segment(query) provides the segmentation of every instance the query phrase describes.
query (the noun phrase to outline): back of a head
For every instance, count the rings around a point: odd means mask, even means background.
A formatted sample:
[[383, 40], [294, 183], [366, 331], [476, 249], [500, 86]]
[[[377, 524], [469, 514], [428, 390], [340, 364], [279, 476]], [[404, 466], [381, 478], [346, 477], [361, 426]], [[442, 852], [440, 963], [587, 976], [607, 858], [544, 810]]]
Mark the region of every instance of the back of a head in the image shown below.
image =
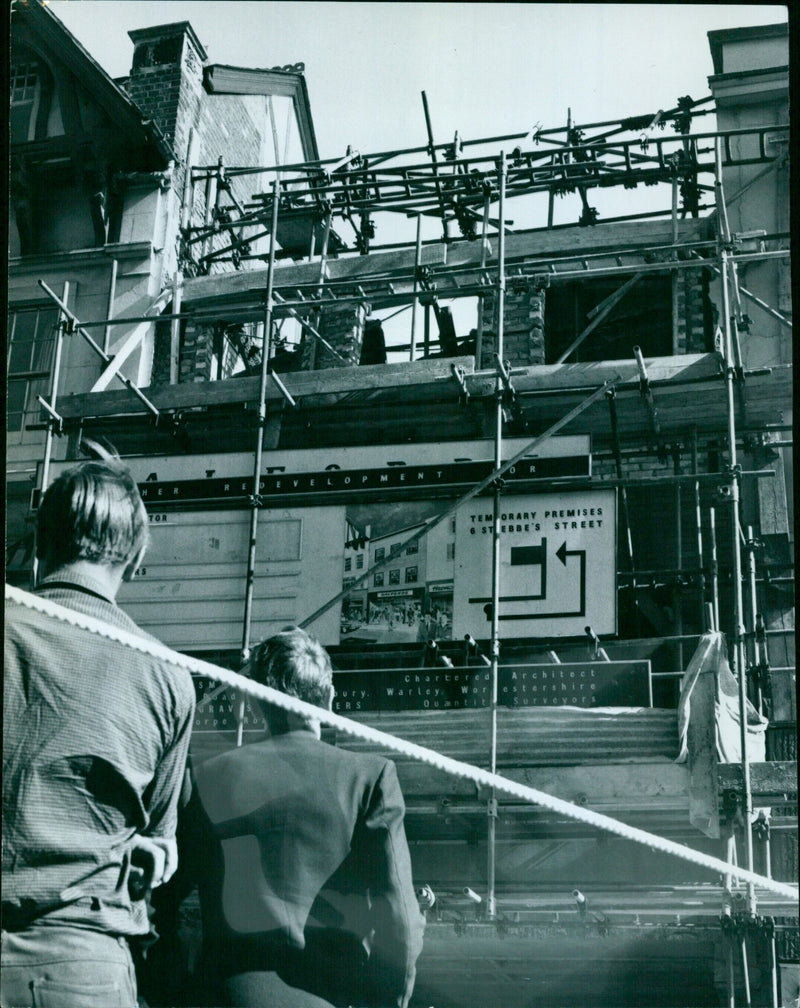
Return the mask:
[[332, 698], [332, 668], [328, 654], [319, 642], [300, 628], [290, 627], [258, 644], [254, 650], [250, 660], [252, 676], [255, 681], [317, 706], [327, 708]]
[[148, 540], [148, 517], [135, 482], [129, 470], [118, 460], [109, 458], [101, 461], [93, 460], [79, 463], [61, 474], [45, 492], [37, 516], [37, 557], [46, 562], [49, 570], [80, 560], [109, 565], [125, 565], [136, 559], [146, 548]]

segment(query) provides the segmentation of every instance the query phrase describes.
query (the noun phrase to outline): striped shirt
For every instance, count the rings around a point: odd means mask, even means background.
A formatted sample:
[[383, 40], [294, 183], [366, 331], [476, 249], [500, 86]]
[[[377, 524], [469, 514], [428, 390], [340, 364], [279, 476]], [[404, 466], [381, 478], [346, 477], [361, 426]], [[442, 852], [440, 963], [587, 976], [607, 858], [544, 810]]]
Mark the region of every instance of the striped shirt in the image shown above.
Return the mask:
[[[35, 919], [122, 935], [145, 934], [149, 928], [144, 900], [131, 900], [128, 889], [130, 845], [135, 833], [166, 838], [174, 836], [194, 709], [194, 691], [188, 671], [87, 631], [13, 603], [6, 606], [4, 691], [2, 860], [4, 928], [20, 928]], [[62, 570], [42, 581], [36, 595], [140, 636], [145, 636], [92, 578]]]

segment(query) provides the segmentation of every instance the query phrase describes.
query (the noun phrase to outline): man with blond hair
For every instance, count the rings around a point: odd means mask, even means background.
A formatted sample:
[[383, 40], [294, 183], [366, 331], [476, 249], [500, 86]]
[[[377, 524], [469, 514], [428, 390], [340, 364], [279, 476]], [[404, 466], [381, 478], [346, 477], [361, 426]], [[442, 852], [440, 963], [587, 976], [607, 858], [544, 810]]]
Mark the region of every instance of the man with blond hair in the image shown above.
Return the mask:
[[[129, 942], [150, 930], [144, 897], [149, 888], [167, 880], [176, 868], [175, 826], [194, 710], [194, 692], [189, 672], [136, 648], [136, 639], [146, 636], [115, 604], [121, 583], [131, 578], [148, 544], [148, 517], [132, 476], [118, 459], [82, 462], [64, 472], [45, 492], [37, 516], [38, 598], [62, 608], [51, 613], [17, 604], [7, 605], [5, 633], [2, 858], [3, 873], [1, 1002], [4, 1008], [43, 1006], [50, 1008], [134, 1008], [138, 996]], [[70, 613], [90, 617], [130, 640], [129, 644], [70, 622]]]

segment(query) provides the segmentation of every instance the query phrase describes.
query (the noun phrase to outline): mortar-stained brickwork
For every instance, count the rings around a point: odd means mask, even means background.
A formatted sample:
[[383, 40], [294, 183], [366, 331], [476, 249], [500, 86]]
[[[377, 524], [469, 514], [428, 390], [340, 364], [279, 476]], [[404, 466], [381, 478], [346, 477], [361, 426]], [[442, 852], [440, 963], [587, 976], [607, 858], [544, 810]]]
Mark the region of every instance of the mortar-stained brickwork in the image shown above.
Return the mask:
[[703, 270], [685, 269], [678, 272], [675, 282], [677, 286], [677, 322], [678, 344], [675, 351], [679, 354], [687, 354], [704, 353], [710, 350], [707, 334], [709, 329], [710, 305], [708, 299], [708, 280]]
[[[201, 139], [196, 156], [198, 165], [219, 164], [221, 154], [224, 162], [241, 166], [264, 163], [263, 146], [265, 132], [268, 126], [267, 98], [263, 96], [248, 96], [204, 94], [198, 113], [198, 134]], [[221, 211], [232, 206], [232, 195], [240, 204], [251, 203], [253, 193], [266, 187], [265, 176], [243, 175], [230, 180], [230, 194], [219, 190], [217, 183], [218, 197], [216, 201]], [[213, 236], [205, 243], [200, 243], [204, 253], [225, 249], [239, 239], [245, 239], [260, 228], [250, 228], [234, 234], [223, 232]], [[205, 215], [206, 187], [201, 181], [195, 187], [195, 223], [200, 223]], [[208, 272], [230, 270], [231, 262], [220, 263], [212, 261]], [[212, 209], [215, 203], [212, 191], [211, 198]], [[226, 251], [225, 255], [228, 259], [231, 253]]]
[[320, 319], [319, 332], [343, 359], [336, 357], [319, 341], [309, 337], [305, 338], [302, 344], [302, 361], [301, 366], [303, 370], [319, 370], [325, 368], [359, 365], [366, 318], [370, 310], [370, 305], [348, 305], [344, 307], [326, 309]]
[[187, 24], [183, 23], [130, 33], [135, 45], [131, 74], [125, 86], [131, 98], [148, 118], [152, 118], [176, 152], [177, 160], [173, 182], [177, 193], [183, 192], [189, 133], [196, 121], [202, 94], [202, 66], [205, 55]]
[[200, 325], [189, 321], [181, 342], [179, 369], [179, 382], [196, 382], [210, 380], [215, 331], [213, 324], [207, 325]]
[[[504, 335], [503, 358], [513, 366], [545, 364], [545, 295], [536, 282], [527, 281], [523, 283], [509, 281], [504, 298]], [[484, 327], [480, 368], [492, 368], [495, 363], [494, 355], [496, 351], [496, 295], [491, 291], [482, 300], [483, 323]]]

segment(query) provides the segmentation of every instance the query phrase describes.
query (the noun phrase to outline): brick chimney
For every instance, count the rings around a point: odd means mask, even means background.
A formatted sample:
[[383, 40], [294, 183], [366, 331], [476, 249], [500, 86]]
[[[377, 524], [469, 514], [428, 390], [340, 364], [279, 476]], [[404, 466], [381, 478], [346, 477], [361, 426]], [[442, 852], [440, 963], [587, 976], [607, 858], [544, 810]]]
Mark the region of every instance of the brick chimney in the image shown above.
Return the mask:
[[[188, 21], [134, 30], [128, 33], [134, 45], [132, 68], [125, 86], [131, 98], [146, 116], [155, 122], [172, 145], [180, 162], [186, 161], [189, 131], [196, 120], [202, 93], [203, 65], [208, 56]], [[183, 179], [179, 178], [175, 181], [181, 186]]]

